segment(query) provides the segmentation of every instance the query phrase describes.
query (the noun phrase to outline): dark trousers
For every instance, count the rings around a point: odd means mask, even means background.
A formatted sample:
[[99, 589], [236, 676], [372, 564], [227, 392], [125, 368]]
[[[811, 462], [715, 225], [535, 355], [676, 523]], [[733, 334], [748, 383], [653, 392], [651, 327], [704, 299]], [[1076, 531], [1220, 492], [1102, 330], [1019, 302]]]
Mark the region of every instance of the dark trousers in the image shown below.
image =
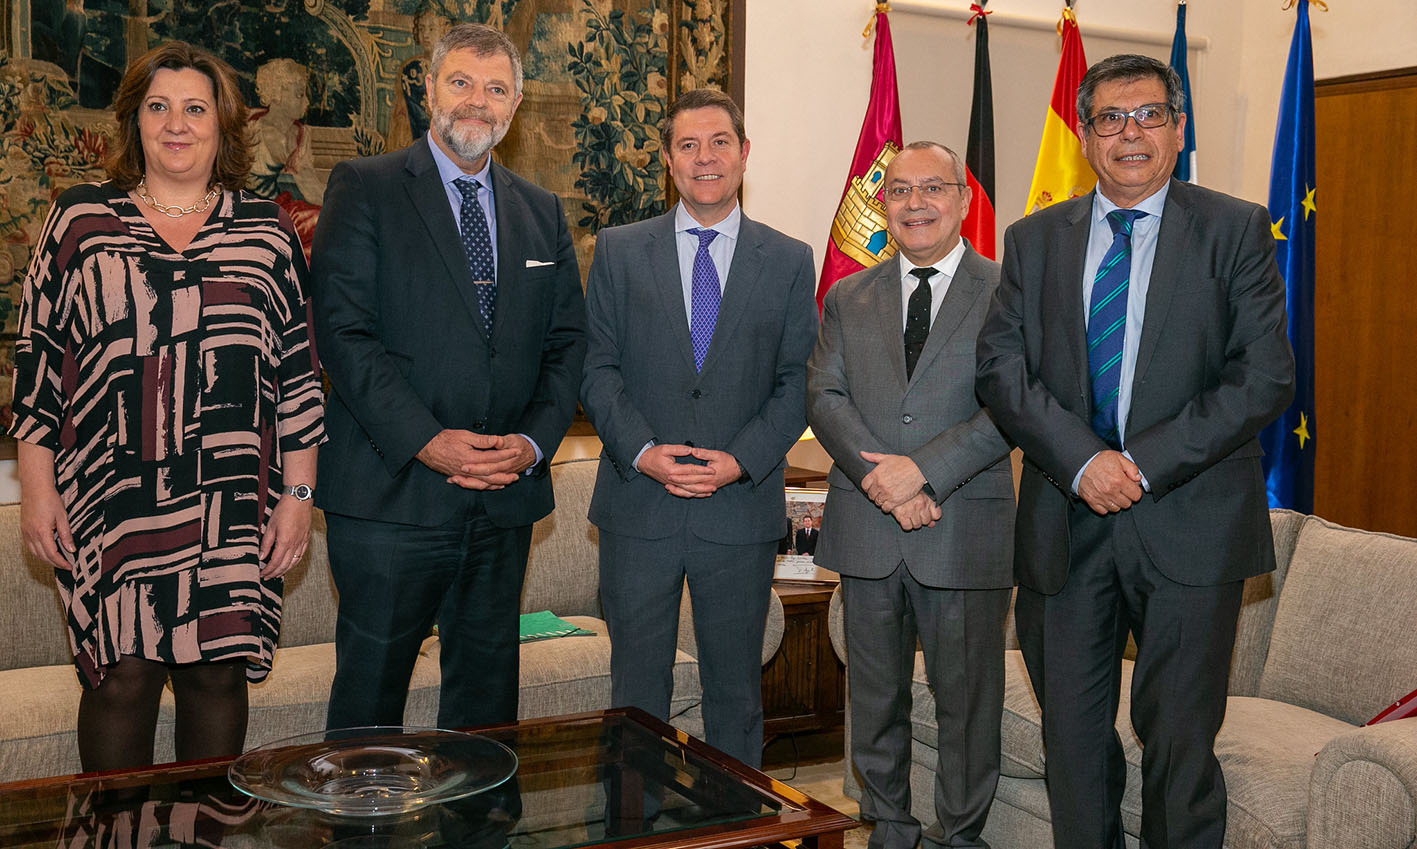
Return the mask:
[[761, 766], [762, 750], [761, 654], [777, 541], [745, 545], [724, 545], [702, 541], [686, 533], [665, 539], [643, 540], [603, 531], [599, 532], [600, 592], [611, 644], [612, 705], [638, 707], [661, 719], [668, 718], [673, 686], [672, 669], [677, 640], [680, 604], [686, 578], [690, 594], [700, 676], [706, 742], [752, 767]]
[[[927, 847], [988, 847], [980, 838], [999, 779], [1000, 731], [1004, 683], [1004, 623], [1009, 603], [1010, 589], [957, 590], [933, 588], [918, 583], [903, 563], [890, 575], [879, 580], [841, 576], [852, 712], [851, 757], [862, 787], [861, 812], [876, 824], [869, 841], [871, 849], [913, 849], [919, 841]], [[936, 822], [924, 830], [910, 812], [911, 721], [912, 689], [917, 637], [935, 702], [938, 760], [935, 772], [934, 803]]]
[[1131, 515], [1124, 513], [1102, 518], [1079, 508], [1071, 523], [1073, 555], [1066, 584], [1056, 595], [1046, 596], [1020, 586], [1015, 609], [1021, 648], [1042, 710], [1048, 788], [1056, 849], [1124, 849], [1119, 807], [1125, 786], [1125, 765], [1121, 743], [1114, 726], [1119, 700], [1121, 662], [1129, 629], [1138, 645], [1131, 690], [1131, 723], [1143, 747], [1141, 845], [1150, 849], [1220, 849], [1225, 831], [1226, 789], [1213, 744], [1225, 713], [1230, 659], [1244, 582], [1210, 586], [1183, 586], [1160, 573], [1146, 553]]
[[499, 529], [479, 506], [461, 512], [445, 525], [422, 528], [326, 513], [331, 571], [340, 597], [336, 637], [336, 671], [330, 695], [327, 728], [402, 724], [408, 688], [420, 645], [436, 621], [440, 643], [441, 679], [438, 726], [452, 729], [516, 720], [519, 662], [519, 602], [531, 537], [531, 526]]

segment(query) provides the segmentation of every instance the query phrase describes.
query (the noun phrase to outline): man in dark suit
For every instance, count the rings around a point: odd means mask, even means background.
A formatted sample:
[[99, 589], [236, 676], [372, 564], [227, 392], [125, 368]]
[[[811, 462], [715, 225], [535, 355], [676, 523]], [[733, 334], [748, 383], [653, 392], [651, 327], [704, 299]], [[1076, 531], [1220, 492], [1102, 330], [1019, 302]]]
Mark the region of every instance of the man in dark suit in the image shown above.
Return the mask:
[[[841, 573], [852, 718], [851, 759], [862, 785], [862, 816], [875, 822], [870, 848], [986, 847], [980, 838], [999, 777], [1005, 620], [1012, 582], [1013, 495], [1007, 444], [975, 396], [973, 351], [1000, 268], [977, 254], [959, 235], [971, 198], [962, 161], [953, 152], [931, 141], [908, 144], [889, 164], [883, 178], [888, 230], [898, 247], [898, 255], [837, 282], [825, 296], [820, 337], [808, 365], [808, 421], [833, 459], [817, 563]], [[917, 637], [936, 704], [938, 762], [934, 798], [937, 821], [924, 830], [910, 812], [911, 688]]]
[[686, 578], [692, 598], [707, 742], [753, 766], [761, 762], [762, 722], [760, 655], [777, 543], [783, 533], [785, 453], [804, 430], [804, 368], [817, 330], [811, 248], [745, 217], [736, 196], [749, 150], [739, 107], [720, 91], [698, 90], [684, 94], [669, 108], [662, 130], [662, 154], [682, 200], [663, 217], [600, 231], [587, 286], [589, 342], [581, 401], [605, 446], [589, 515], [599, 529], [601, 597], [611, 640], [612, 702], [667, 716], [680, 600]]
[[1293, 357], [1286, 338], [1285, 297], [1265, 208], [1169, 178], [1184, 135], [1183, 93], [1174, 71], [1150, 58], [1127, 55], [1107, 59], [1089, 69], [1078, 90], [1079, 135], [1098, 180], [1097, 191], [1040, 211], [1012, 225], [1006, 233], [1002, 280], [978, 344], [978, 391], [1000, 426], [1025, 451], [1016, 534], [1017, 623], [1024, 656], [1043, 711], [1048, 786], [1056, 847], [1123, 847], [1119, 808], [1126, 766], [1115, 730], [1122, 653], [1130, 630], [1138, 647], [1132, 682], [1131, 722], [1143, 746], [1141, 842], [1152, 849], [1221, 846], [1227, 794], [1213, 743], [1224, 715], [1228, 671], [1244, 579], [1275, 567], [1257, 434], [1286, 407], [1293, 393]]
[[558, 198], [491, 161], [490, 150], [503, 138], [521, 98], [521, 64], [515, 48], [503, 34], [481, 24], [456, 25], [436, 46], [427, 82], [433, 125], [427, 136], [400, 152], [338, 164], [331, 174], [313, 248], [315, 323], [320, 354], [333, 388], [326, 411], [330, 442], [321, 461], [319, 505], [326, 511], [331, 568], [340, 597], [336, 641], [337, 665], [327, 720], [330, 727], [401, 723], [408, 684], [420, 644], [437, 623], [442, 680], [438, 724], [450, 728], [513, 720], [517, 714], [519, 598], [533, 523], [553, 509], [548, 463], [570, 424], [584, 356], [584, 304], [568, 227]]
[[797, 555], [815, 555], [818, 537], [818, 533], [814, 526], [813, 516], [808, 515], [803, 518], [802, 528], [798, 529], [795, 534], [795, 548]]

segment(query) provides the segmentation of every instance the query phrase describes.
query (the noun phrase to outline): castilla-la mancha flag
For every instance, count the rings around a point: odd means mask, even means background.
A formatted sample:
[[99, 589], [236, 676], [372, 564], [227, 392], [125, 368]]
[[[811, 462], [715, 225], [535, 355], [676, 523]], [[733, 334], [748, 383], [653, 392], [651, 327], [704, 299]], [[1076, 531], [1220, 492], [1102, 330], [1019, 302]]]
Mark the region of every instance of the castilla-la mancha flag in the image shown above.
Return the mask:
[[895, 255], [896, 246], [887, 233], [885, 208], [881, 195], [885, 168], [903, 144], [894, 57], [886, 5], [878, 2], [874, 22], [876, 37], [870, 98], [846, 183], [830, 232], [817, 293], [819, 310], [828, 288], [839, 279]]
[[1096, 182], [1096, 176], [1084, 156], [1077, 127], [1076, 92], [1087, 68], [1080, 32], [1072, 9], [1065, 7], [1058, 27], [1062, 40], [1062, 54], [1047, 113], [1035, 170], [1025, 211], [1029, 214], [1057, 202], [1082, 195], [1091, 190]]

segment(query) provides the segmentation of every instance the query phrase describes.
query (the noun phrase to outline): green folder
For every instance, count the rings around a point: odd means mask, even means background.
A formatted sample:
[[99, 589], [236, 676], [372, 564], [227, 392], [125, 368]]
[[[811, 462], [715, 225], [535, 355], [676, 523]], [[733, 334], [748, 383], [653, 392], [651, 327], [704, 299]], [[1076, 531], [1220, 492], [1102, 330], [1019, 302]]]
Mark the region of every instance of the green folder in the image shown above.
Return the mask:
[[520, 615], [520, 642], [526, 642], [570, 636], [594, 635], [594, 632], [581, 628], [558, 617], [548, 610]]

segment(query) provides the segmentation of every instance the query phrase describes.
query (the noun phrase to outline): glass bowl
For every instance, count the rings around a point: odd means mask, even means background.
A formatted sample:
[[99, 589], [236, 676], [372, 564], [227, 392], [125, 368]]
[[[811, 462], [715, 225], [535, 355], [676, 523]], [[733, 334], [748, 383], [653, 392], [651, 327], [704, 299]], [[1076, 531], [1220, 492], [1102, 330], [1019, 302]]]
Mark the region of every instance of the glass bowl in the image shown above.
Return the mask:
[[238, 757], [228, 768], [228, 779], [240, 792], [265, 801], [350, 817], [373, 817], [400, 814], [470, 796], [498, 786], [516, 773], [517, 756], [503, 744], [482, 736], [433, 728], [373, 726], [312, 733], [273, 741]]

